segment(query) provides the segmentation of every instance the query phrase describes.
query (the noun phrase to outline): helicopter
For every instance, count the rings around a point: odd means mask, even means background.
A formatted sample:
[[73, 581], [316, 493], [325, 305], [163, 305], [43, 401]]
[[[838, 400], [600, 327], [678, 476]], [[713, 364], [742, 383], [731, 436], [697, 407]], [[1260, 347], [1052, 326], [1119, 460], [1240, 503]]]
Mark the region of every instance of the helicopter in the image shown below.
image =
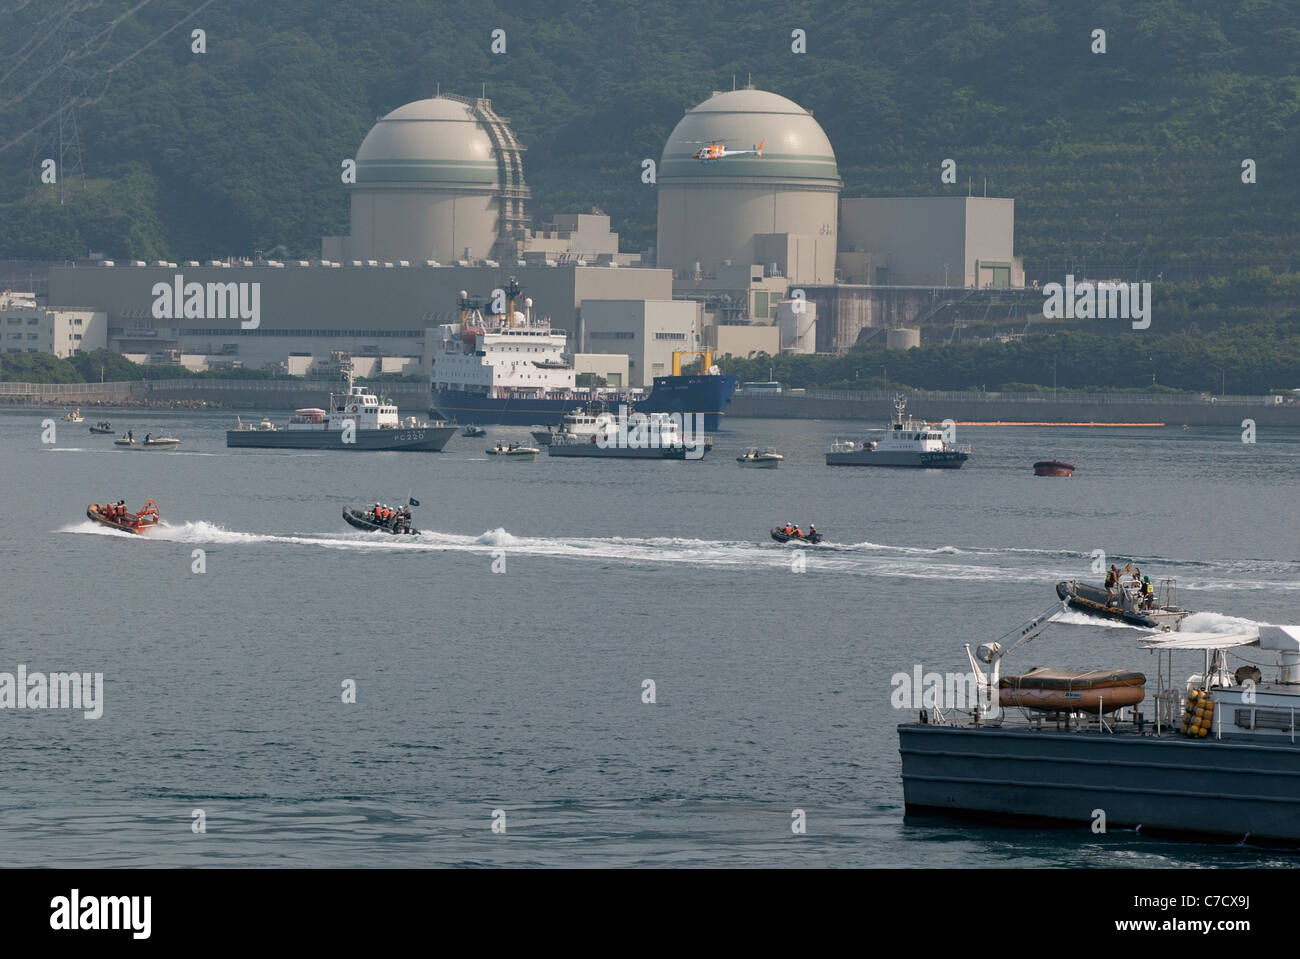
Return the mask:
[[751, 149], [730, 149], [724, 145], [726, 141], [716, 140], [712, 141], [691, 141], [702, 145], [691, 157], [705, 164], [712, 163], [731, 157], [754, 154], [757, 158], [762, 158], [765, 139]]

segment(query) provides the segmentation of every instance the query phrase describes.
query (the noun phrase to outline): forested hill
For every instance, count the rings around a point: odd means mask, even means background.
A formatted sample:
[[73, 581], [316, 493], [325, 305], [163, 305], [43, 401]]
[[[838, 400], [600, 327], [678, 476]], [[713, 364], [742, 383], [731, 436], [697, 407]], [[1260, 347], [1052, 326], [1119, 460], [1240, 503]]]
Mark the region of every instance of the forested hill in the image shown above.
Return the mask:
[[[118, 258], [201, 258], [285, 246], [294, 256], [318, 254], [320, 235], [347, 232], [347, 199], [338, 174], [378, 115], [436, 89], [476, 96], [483, 88], [529, 148], [525, 161], [534, 218], [602, 207], [633, 251], [654, 244], [655, 189], [640, 182], [641, 159], [655, 157], [684, 109], [746, 77], [813, 110], [835, 147], [848, 194], [964, 194], [969, 188], [1018, 199], [1018, 250], [1031, 266], [1085, 259], [1088, 264], [1199, 265], [1226, 273], [1260, 262], [1288, 271], [1300, 229], [1296, 158], [1300, 153], [1300, 5], [1291, 0], [1063, 3], [1058, 0], [796, 0], [790, 3], [681, 0], [589, 0], [516, 3], [497, 0], [266, 3], [261, 0], [69, 0], [41, 3], [6, 0], [0, 45], [0, 257], [61, 258], [98, 250]], [[44, 122], [53, 112], [60, 82], [84, 94], [75, 119], [88, 188], [67, 180], [64, 204], [39, 180], [39, 160], [54, 153], [58, 123]], [[957, 185], [941, 185], [938, 167], [946, 157], [957, 161]], [[1241, 183], [1241, 162], [1256, 160], [1258, 183]], [[506, 55], [489, 52], [495, 28], [506, 31]], [[205, 30], [207, 53], [191, 53], [193, 28]], [[807, 53], [790, 52], [794, 29], [806, 30]], [[1105, 29], [1106, 53], [1091, 53], [1095, 29]]]

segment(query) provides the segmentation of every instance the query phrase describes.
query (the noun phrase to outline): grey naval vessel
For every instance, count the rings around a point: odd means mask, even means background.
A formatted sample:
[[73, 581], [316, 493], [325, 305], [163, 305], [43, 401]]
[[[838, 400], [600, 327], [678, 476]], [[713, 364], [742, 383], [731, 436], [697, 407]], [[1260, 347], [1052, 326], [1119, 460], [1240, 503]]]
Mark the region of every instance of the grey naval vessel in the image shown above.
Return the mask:
[[262, 448], [385, 451], [441, 451], [456, 431], [456, 427], [443, 423], [432, 424], [419, 422], [412, 416], [403, 422], [396, 407], [385, 403], [369, 389], [355, 384], [350, 362], [344, 367], [347, 384], [346, 394], [330, 394], [329, 409], [307, 408], [296, 410], [286, 427], [277, 427], [265, 418], [258, 424], [239, 424], [238, 428], [227, 431], [227, 446], [233, 448]]
[[[997, 642], [966, 650], [980, 695], [970, 710], [926, 708], [915, 721], [898, 726], [906, 816], [936, 815], [1087, 828], [1104, 815], [1105, 827], [1263, 845], [1300, 846], [1300, 746], [1296, 741], [1297, 714], [1300, 710], [1300, 626], [1266, 626], [1235, 634], [1160, 632], [1146, 634], [1141, 643], [1157, 663], [1155, 689], [1148, 692], [1146, 675], [1125, 670], [1068, 671], [1035, 669], [1018, 676], [1000, 676], [1001, 659], [1039, 634], [1059, 610], [1007, 635], [1018, 637], [1005, 649]], [[1173, 658], [1179, 653], [1195, 653], [1202, 670], [1176, 681]], [[1244, 664], [1229, 673], [1227, 656], [1236, 655]]]

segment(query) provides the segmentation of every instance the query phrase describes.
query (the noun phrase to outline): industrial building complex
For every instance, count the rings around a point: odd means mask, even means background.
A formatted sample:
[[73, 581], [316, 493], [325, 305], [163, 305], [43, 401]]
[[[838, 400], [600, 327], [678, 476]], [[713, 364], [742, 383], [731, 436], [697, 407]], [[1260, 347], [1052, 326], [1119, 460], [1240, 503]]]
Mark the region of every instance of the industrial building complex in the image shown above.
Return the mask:
[[[322, 238], [320, 258], [133, 263], [89, 262], [50, 268], [47, 301], [0, 300], [1, 347], [10, 352], [34, 349], [65, 355], [106, 345], [138, 362], [179, 364], [194, 369], [242, 367], [308, 373], [343, 352], [355, 357], [357, 374], [430, 374], [442, 326], [457, 323], [462, 295], [483, 296], [515, 279], [566, 342], [564, 356], [574, 371], [636, 388], [671, 369], [674, 352], [709, 350], [717, 357], [800, 352], [842, 353], [865, 333], [906, 328], [931, 309], [941, 291], [1024, 287], [1023, 267], [1014, 253], [1014, 200], [963, 196], [896, 198], [845, 197], [832, 143], [811, 112], [779, 94], [748, 88], [719, 92], [686, 111], [664, 145], [657, 176], [658, 232], [654, 250], [625, 253], [601, 212], [563, 214], [529, 228], [523, 147], [489, 100], [441, 95], [407, 104], [379, 119], [356, 150], [348, 235]], [[702, 141], [762, 150], [711, 162], [697, 157]], [[890, 345], [914, 345], [911, 333], [894, 333]]]

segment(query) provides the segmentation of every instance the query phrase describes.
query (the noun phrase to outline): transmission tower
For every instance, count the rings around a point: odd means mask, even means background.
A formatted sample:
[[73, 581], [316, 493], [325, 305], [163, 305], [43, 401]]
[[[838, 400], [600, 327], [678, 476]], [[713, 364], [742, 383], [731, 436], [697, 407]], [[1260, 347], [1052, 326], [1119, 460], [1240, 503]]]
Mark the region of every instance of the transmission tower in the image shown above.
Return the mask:
[[75, 178], [80, 180], [84, 192], [86, 188], [84, 166], [77, 121], [77, 104], [88, 85], [89, 75], [76, 66], [76, 56], [86, 44], [89, 29], [69, 15], [55, 28], [41, 52], [45, 67], [41, 72], [50, 76], [40, 99], [43, 115], [55, 117], [33, 141], [33, 176], [39, 177], [42, 160], [49, 158], [55, 159], [55, 188], [59, 203], [64, 204], [67, 184]]

